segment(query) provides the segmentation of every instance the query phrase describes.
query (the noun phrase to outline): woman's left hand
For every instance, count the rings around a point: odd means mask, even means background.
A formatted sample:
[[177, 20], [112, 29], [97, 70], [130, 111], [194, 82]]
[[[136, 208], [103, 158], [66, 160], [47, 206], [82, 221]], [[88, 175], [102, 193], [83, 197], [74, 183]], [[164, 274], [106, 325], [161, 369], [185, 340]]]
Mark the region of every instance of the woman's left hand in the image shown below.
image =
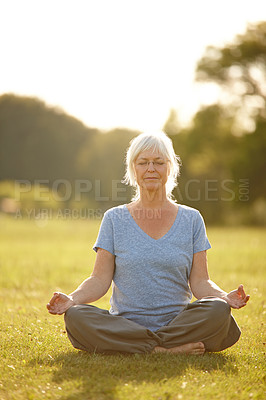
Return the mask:
[[240, 285], [237, 289], [228, 293], [224, 298], [227, 302], [232, 308], [239, 309], [245, 306], [247, 303], [250, 297], [248, 294], [247, 296], [244, 290], [243, 285]]

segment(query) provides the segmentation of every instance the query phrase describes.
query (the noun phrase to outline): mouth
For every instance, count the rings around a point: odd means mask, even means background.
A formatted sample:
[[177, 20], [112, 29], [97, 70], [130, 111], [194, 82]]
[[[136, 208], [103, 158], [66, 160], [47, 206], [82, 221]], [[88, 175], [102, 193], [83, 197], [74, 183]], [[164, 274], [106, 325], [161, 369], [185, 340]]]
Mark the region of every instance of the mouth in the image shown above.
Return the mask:
[[158, 178], [144, 178], [144, 181], [147, 182], [152, 182], [157, 181], [160, 179]]

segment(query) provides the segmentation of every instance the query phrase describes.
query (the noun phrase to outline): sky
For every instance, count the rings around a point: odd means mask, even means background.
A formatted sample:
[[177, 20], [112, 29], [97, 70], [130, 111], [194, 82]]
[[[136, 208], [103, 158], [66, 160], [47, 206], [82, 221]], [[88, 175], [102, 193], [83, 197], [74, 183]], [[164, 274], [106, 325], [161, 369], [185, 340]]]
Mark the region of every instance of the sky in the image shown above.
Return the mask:
[[237, 34], [244, 33], [248, 23], [266, 20], [266, 0], [258, 0], [75, 0], [0, 0], [0, 94], [13, 93], [18, 95], [38, 97], [51, 106], [56, 106], [85, 123], [88, 126], [107, 130], [117, 127], [124, 127], [141, 131], [162, 129], [172, 108], [176, 110], [182, 125], [188, 124], [192, 116], [199, 108], [201, 104], [208, 104], [216, 100], [219, 94], [213, 85], [202, 85], [194, 83], [194, 74], [197, 61], [203, 56], [205, 48], [209, 45], [222, 46], [232, 41]]

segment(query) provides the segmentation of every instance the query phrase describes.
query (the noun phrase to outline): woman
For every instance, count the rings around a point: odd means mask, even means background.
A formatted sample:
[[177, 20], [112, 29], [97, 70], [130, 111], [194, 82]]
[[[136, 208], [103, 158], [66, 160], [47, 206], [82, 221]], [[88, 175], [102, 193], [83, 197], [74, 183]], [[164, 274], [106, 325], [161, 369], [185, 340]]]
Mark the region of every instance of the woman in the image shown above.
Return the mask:
[[[158, 134], [142, 134], [133, 139], [127, 153], [127, 169], [124, 181], [136, 187], [136, 195], [131, 203], [110, 209], [105, 213], [94, 248], [97, 253], [95, 265], [92, 274], [71, 295], [56, 292], [46, 307], [51, 314], [65, 314], [66, 329], [73, 347], [91, 352], [114, 353], [118, 352], [127, 353], [166, 352], [173, 353], [202, 354], [206, 351], [220, 351], [232, 345], [239, 339], [240, 331], [230, 311], [230, 307], [238, 309], [246, 305], [249, 298], [241, 285], [234, 291], [227, 293], [210, 280], [208, 275], [206, 251], [211, 247], [207, 237], [204, 222], [199, 212], [192, 208], [177, 204], [170, 198], [179, 172], [179, 163], [170, 139], [163, 133]], [[88, 304], [100, 299], [108, 290], [112, 282], [111, 310], [107, 311]], [[192, 294], [199, 300], [190, 303]]]

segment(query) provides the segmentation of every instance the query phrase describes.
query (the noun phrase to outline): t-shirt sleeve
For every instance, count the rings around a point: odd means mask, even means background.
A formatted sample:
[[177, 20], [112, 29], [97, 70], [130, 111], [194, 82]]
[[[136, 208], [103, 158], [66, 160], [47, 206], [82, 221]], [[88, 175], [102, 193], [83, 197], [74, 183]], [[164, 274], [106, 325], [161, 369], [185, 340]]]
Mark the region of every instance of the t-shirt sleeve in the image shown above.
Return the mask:
[[207, 237], [205, 224], [203, 218], [199, 212], [198, 212], [194, 223], [193, 242], [193, 253], [196, 253], [202, 251], [207, 250], [211, 248], [211, 245]]
[[113, 226], [112, 221], [109, 215], [105, 213], [102, 220], [97, 239], [93, 247], [93, 251], [97, 252], [98, 248], [102, 248], [108, 251], [113, 254], [114, 254], [114, 243]]

